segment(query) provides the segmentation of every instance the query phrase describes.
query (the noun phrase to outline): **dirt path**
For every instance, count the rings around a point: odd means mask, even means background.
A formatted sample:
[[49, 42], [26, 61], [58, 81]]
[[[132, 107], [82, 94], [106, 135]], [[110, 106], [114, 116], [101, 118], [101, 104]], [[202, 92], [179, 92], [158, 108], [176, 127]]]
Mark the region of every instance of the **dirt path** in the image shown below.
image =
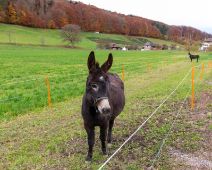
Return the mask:
[[[199, 156], [192, 154], [187, 154], [182, 152], [178, 150], [171, 149], [169, 152], [169, 153], [174, 160], [177, 166], [178, 165], [179, 170], [181, 169], [179, 165], [183, 165], [188, 167], [182, 167], [182, 169], [200, 169], [204, 170], [205, 169], [211, 170], [212, 168], [212, 160], [208, 160], [207, 161], [207, 156], [208, 158], [212, 156], [212, 153], [205, 152], [204, 155]], [[206, 158], [204, 158], [205, 156]]]

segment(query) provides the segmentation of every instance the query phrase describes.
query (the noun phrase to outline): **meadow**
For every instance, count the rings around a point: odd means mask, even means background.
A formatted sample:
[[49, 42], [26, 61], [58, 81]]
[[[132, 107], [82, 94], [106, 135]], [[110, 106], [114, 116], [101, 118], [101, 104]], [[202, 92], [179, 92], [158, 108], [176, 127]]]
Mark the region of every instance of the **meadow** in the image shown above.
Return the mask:
[[[3, 71], [0, 74], [0, 78], [1, 88], [0, 92], [1, 96], [0, 101], [0, 115], [1, 119], [6, 119], [38, 108], [42, 108], [47, 105], [47, 92], [45, 83], [45, 79], [48, 75], [50, 82], [52, 97], [52, 102], [55, 103], [70, 99], [71, 98], [82, 95], [85, 85], [85, 81], [87, 74], [87, 57], [90, 51], [88, 50], [73, 50], [60, 48], [46, 47], [17, 46], [16, 46], [0, 45], [1, 57], [1, 67]], [[124, 65], [126, 74], [126, 81], [130, 77], [135, 77], [139, 74], [143, 74], [150, 69], [155, 70], [163, 67], [163, 65], [170, 65], [174, 63], [183, 62], [185, 59], [185, 52], [175, 52], [163, 51], [159, 52], [157, 51], [153, 52], [127, 51], [129, 52], [113, 51], [114, 59], [114, 64], [112, 68], [112, 72], [119, 73], [121, 76], [122, 69], [122, 65]], [[96, 51], [97, 58], [101, 64], [106, 60], [109, 51]], [[205, 59], [207, 59], [206, 55]]]
[[[82, 123], [80, 112], [82, 94], [85, 89], [85, 83], [87, 75], [87, 58], [90, 51], [95, 49], [96, 57], [100, 64], [104, 62], [111, 51], [114, 57], [114, 63], [110, 72], [122, 74], [122, 67], [124, 66], [125, 79], [124, 79], [126, 99], [126, 105], [124, 110], [115, 122], [114, 143], [110, 151], [111, 155], [123, 142], [160, 104], [165, 97], [170, 94], [188, 72], [192, 66], [185, 51], [114, 51], [96, 50], [96, 44], [86, 38], [81, 42], [81, 49], [72, 49], [60, 47], [61, 43], [54, 30], [47, 31], [49, 39], [44, 40], [51, 46], [39, 46], [39, 38], [44, 30], [21, 27], [19, 45], [8, 44], [7, 39], [2, 32], [9, 29], [16, 29], [20, 26], [0, 25], [0, 66], [1, 70], [0, 77], [0, 169], [97, 169], [107, 159], [101, 153], [97, 134], [93, 164], [85, 164], [84, 158], [87, 150], [86, 135]], [[194, 66], [205, 63], [204, 80], [200, 80], [201, 67], [195, 67], [195, 84], [196, 106], [194, 111], [190, 110], [190, 99], [191, 73], [179, 88], [148, 123], [136, 135], [106, 167], [106, 169], [139, 169], [150, 167], [164, 137], [167, 133], [180, 107], [183, 106], [182, 112], [159, 158], [154, 165], [160, 169], [178, 168], [179, 164], [174, 164], [173, 157], [169, 156], [170, 148], [178, 149], [184, 152], [191, 153], [199, 152], [200, 148], [204, 148], [202, 143], [208, 140], [203, 132], [199, 130], [206, 126], [207, 133], [211, 135], [211, 117], [208, 113], [211, 109], [211, 105], [208, 101], [202, 107], [202, 95], [209, 94], [210, 97], [212, 91], [210, 83], [212, 78], [212, 70], [207, 63], [211, 60], [212, 53], [201, 53], [200, 63], [193, 63]], [[52, 108], [48, 108], [47, 95], [47, 88], [45, 82], [47, 75], [50, 83], [52, 102]], [[198, 114], [204, 112], [206, 116], [196, 119], [190, 119], [194, 115]], [[126, 38], [115, 34], [113, 39]], [[182, 103], [185, 97], [187, 102]], [[29, 44], [30, 39], [33, 44]], [[87, 35], [92, 33], [83, 33]]]
[[[7, 43], [12, 44], [26, 45], [45, 46], [65, 46], [68, 44], [62, 40], [60, 36], [60, 31], [58, 30], [45, 29], [33, 28], [26, 27], [14, 25], [13, 26], [6, 24], [0, 24], [0, 43], [3, 44]], [[80, 38], [81, 36], [81, 41], [75, 45], [79, 48], [88, 49], [96, 49], [96, 41], [100, 40], [108, 42], [111, 42], [124, 45], [124, 44], [133, 45], [142, 45], [144, 42], [141, 41], [148, 41], [162, 45], [164, 44], [169, 45], [174, 44], [179, 46], [181, 45], [174, 42], [172, 42], [158, 39], [143, 37], [128, 36], [112, 34], [103, 34], [105, 33], [98, 34], [91, 32], [82, 32]]]

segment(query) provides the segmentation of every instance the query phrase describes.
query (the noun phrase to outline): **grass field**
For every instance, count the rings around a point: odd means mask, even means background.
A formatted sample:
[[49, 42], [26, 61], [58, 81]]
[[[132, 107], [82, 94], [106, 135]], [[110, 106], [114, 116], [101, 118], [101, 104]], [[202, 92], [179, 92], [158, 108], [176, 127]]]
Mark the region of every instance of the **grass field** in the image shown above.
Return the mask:
[[[0, 115], [1, 119], [6, 119], [38, 108], [42, 108], [48, 104], [46, 99], [47, 93], [45, 82], [45, 77], [48, 76], [51, 84], [52, 102], [55, 103], [69, 99], [73, 97], [80, 96], [84, 92], [85, 80], [87, 73], [87, 66], [86, 68], [87, 57], [90, 51], [86, 50], [73, 50], [60, 48], [56, 48], [21, 46], [12, 46], [2, 45], [0, 48], [1, 53], [0, 60], [1, 58], [0, 64], [3, 71], [0, 74], [0, 81], [1, 85], [0, 94], [1, 94], [0, 101]], [[172, 65], [181, 62], [188, 62], [185, 58], [185, 52], [156, 51], [154, 52], [138, 52], [134, 51], [125, 52], [125, 53], [118, 51], [114, 52], [114, 63], [112, 71], [117, 73], [121, 73], [123, 64], [127, 75], [126, 79], [132, 76], [135, 76], [139, 74], [143, 74], [150, 69], [155, 70], [161, 68], [166, 65]], [[109, 52], [107, 51], [97, 51], [98, 60], [102, 63], [106, 59]], [[203, 55], [202, 60], [207, 60], [209, 56]]]
[[[84, 162], [87, 149], [86, 135], [82, 123], [80, 108], [82, 95], [84, 91], [87, 72], [86, 62], [90, 49], [73, 49], [54, 47], [46, 47], [27, 45], [16, 45], [0, 44], [0, 65], [1, 69], [0, 76], [0, 169], [96, 169], [107, 159], [101, 154], [97, 128], [96, 142], [93, 163], [88, 165]], [[170, 149], [176, 149], [186, 153], [198, 154], [211, 153], [210, 141], [212, 121], [211, 113], [212, 107], [209, 99], [212, 95], [212, 88], [210, 84], [212, 79], [212, 69], [207, 66], [212, 57], [212, 53], [202, 53], [199, 63], [194, 62], [195, 66], [205, 63], [205, 68], [203, 80], [199, 80], [201, 67], [195, 68], [195, 86], [196, 106], [194, 110], [190, 111], [190, 97], [186, 97], [186, 102], [182, 104], [191, 85], [191, 78], [190, 74], [179, 88], [148, 122], [117, 155], [111, 161], [105, 169], [145, 169], [151, 165], [163, 139], [169, 130], [181, 105], [183, 104], [182, 112], [177, 121], [155, 165], [158, 169], [184, 169], [189, 167], [182, 163], [177, 162], [170, 154]], [[109, 151], [111, 155], [123, 142], [159, 105], [166, 96], [169, 95], [190, 69], [192, 65], [188, 59], [186, 52], [182, 51], [148, 51], [144, 52], [136, 51], [112, 51], [114, 58], [114, 63], [111, 72], [118, 73], [121, 77], [122, 65], [124, 65], [125, 75], [125, 85], [126, 105], [124, 110], [116, 120], [114, 132], [114, 142]], [[20, 27], [20, 40], [28, 44], [28, 40], [38, 45], [43, 30]], [[45, 82], [45, 76], [49, 76], [53, 106], [50, 110], [47, 106], [47, 90]], [[109, 51], [96, 50], [96, 58], [101, 63], [106, 60]], [[61, 45], [54, 32], [49, 31], [49, 45]], [[4, 37], [1, 30], [5, 31], [7, 27], [14, 28], [7, 25], [0, 25], [0, 37]], [[91, 48], [96, 46], [87, 39], [83, 42]], [[5, 43], [7, 36], [4, 41], [0, 38], [1, 42]], [[29, 30], [33, 31], [33, 37]], [[14, 26], [15, 30], [19, 26]]]
[[[60, 36], [60, 31], [58, 30], [49, 30], [51, 29], [46, 30], [37, 28], [31, 28], [13, 25], [13, 26], [5, 24], [0, 24], [0, 43], [10, 43], [26, 45], [26, 44], [37, 45], [44, 46], [42, 45], [53, 46], [63, 46], [68, 44], [64, 42], [63, 41]], [[135, 37], [119, 35], [111, 34], [98, 34], [90, 32], [82, 32], [81, 35], [81, 41], [75, 45], [78, 46], [76, 47], [87, 49], [96, 49], [96, 40], [102, 40], [108, 42], [120, 44], [124, 45], [131, 44], [129, 45], [135, 44], [142, 45], [141, 38], [143, 37]], [[168, 45], [175, 44], [177, 44], [173, 42], [151, 38], [142, 38], [147, 41], [151, 41], [151, 42], [163, 45], [164, 44]]]

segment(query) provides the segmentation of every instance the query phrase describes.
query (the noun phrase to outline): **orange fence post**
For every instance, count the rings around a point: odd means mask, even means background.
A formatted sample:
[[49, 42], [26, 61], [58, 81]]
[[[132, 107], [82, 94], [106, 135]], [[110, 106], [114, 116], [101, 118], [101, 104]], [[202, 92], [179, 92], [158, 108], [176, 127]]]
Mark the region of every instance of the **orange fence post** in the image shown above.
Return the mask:
[[212, 66], [212, 62], [209, 61], [208, 64], [208, 68], [211, 68]]
[[203, 78], [204, 70], [204, 64], [203, 62], [202, 67], [200, 76], [200, 80], [204, 79]]
[[50, 87], [50, 83], [47, 75], [45, 79], [45, 80], [47, 88], [48, 96], [48, 106], [51, 107], [52, 107], [51, 98]]
[[125, 78], [124, 71], [124, 65], [122, 65], [122, 78], [123, 82]]
[[194, 78], [195, 70], [193, 65], [192, 68], [192, 93], [191, 104], [191, 108], [193, 111], [194, 107], [194, 103], [195, 101], [194, 102], [195, 98], [195, 94], [194, 89], [195, 91], [194, 86]]

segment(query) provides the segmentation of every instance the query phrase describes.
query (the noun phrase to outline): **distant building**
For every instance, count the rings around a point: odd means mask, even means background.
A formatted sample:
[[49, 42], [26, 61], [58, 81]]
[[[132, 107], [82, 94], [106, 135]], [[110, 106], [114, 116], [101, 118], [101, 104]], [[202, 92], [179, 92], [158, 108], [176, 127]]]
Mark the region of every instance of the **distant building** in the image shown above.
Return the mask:
[[122, 51], [126, 51], [127, 49], [128, 48], [124, 47], [123, 46]]
[[143, 51], [146, 50], [158, 50], [162, 48], [159, 44], [155, 44], [151, 42], [146, 42], [141, 50]]
[[207, 38], [207, 40], [206, 38], [204, 42], [206, 42], [210, 43], [211, 46], [212, 44], [212, 38]]
[[146, 42], [143, 47], [143, 50], [151, 50], [152, 48], [152, 43], [150, 42]]
[[200, 51], [207, 51], [207, 50], [211, 45], [212, 47], [212, 38], [208, 38], [204, 40], [201, 44]]
[[110, 49], [115, 50], [121, 50], [122, 48], [118, 45], [115, 43], [111, 43], [110, 45]]

